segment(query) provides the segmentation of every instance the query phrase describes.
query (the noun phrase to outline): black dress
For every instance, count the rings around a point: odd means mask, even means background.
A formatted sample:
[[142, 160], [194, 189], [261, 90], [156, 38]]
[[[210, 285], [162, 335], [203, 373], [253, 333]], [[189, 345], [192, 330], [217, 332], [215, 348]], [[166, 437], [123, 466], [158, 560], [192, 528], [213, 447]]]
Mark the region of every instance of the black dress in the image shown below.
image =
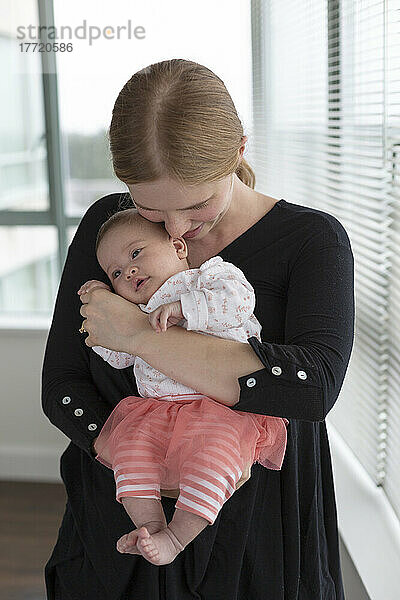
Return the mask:
[[[88, 279], [108, 280], [95, 259], [94, 242], [98, 228], [117, 207], [121, 194], [110, 194], [95, 202], [84, 215], [70, 246], [59, 289], [45, 353], [42, 377], [42, 401], [44, 413], [71, 441], [61, 457], [60, 469], [68, 498], [56, 545], [44, 569], [48, 599], [84, 600], [344, 600], [339, 556], [336, 505], [325, 417], [337, 399], [346, 372], [352, 348], [354, 329], [354, 260], [348, 236], [340, 222], [328, 213], [281, 200], [262, 218], [220, 253], [223, 259], [239, 267], [256, 290], [256, 315], [262, 326], [262, 343], [252, 336], [248, 342], [266, 367], [239, 379], [241, 401], [231, 409], [288, 418], [288, 444], [281, 472], [254, 465], [249, 480], [224, 504], [214, 524], [205, 528], [170, 565], [154, 566], [139, 555], [120, 554], [116, 549], [116, 539], [134, 528], [122, 505], [116, 501], [113, 472], [94, 459], [90, 446], [114, 406], [125, 396], [138, 394], [131, 368], [116, 371], [83, 342], [85, 336], [77, 332], [82, 322], [78, 289]], [[172, 517], [176, 500], [161, 497], [168, 522]]]

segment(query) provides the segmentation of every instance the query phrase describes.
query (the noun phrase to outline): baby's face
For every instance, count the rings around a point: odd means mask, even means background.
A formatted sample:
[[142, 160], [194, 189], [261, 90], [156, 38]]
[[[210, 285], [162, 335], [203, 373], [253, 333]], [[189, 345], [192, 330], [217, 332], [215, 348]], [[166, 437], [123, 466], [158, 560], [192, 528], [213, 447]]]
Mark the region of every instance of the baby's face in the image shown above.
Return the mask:
[[97, 252], [97, 258], [100, 265], [107, 274], [116, 293], [135, 304], [146, 304], [155, 291], [170, 277], [175, 274], [189, 268], [186, 260], [187, 252], [186, 242], [181, 238], [172, 239], [166, 232], [151, 224], [140, 225], [135, 223], [134, 225], [121, 225], [111, 229], [103, 238]]

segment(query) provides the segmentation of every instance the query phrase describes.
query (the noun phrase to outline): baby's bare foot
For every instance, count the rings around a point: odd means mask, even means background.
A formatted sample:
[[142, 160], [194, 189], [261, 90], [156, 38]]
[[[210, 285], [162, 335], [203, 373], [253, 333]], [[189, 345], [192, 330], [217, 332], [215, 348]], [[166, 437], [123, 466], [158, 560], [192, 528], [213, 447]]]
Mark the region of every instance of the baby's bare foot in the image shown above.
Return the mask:
[[138, 531], [137, 547], [141, 554], [151, 563], [157, 565], [162, 565], [171, 563], [184, 548], [184, 547], [169, 528], [167, 527], [151, 535], [146, 526], [142, 526]]
[[[127, 553], [140, 555], [142, 553], [137, 549], [138, 530], [141, 528], [138, 528], [122, 536], [117, 542], [116, 546], [118, 551], [122, 553]], [[153, 521], [144, 524], [149, 533], [152, 534], [157, 532], [165, 528], [165, 523], [157, 521]]]

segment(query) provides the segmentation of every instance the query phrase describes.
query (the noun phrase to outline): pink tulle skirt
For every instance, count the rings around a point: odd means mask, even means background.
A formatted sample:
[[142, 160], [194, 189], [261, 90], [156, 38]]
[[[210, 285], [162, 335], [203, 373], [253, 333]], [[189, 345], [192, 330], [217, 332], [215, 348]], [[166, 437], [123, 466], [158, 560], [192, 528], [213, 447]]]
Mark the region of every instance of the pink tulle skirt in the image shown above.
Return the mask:
[[[182, 471], [186, 465], [199, 462], [203, 473], [207, 473], [207, 459], [210, 470], [223, 469], [238, 473], [238, 479], [245, 468], [256, 462], [269, 469], [281, 470], [287, 442], [287, 419], [233, 410], [202, 394], [188, 394], [155, 398], [129, 396], [122, 399], [112, 412], [101, 430], [96, 443], [98, 451], [96, 459], [115, 472], [123, 465], [125, 472], [142, 466], [142, 471], [149, 470], [149, 461], [153, 460], [157, 465], [160, 487], [164, 489], [178, 489]], [[213, 453], [208, 452], [213, 447]]]

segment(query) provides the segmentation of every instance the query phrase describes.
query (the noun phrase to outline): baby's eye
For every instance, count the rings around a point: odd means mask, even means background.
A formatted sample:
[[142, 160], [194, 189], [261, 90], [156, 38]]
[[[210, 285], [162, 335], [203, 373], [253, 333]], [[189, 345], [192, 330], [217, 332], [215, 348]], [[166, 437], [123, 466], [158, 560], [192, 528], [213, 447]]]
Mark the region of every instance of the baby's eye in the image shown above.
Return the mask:
[[[132, 252], [132, 258], [136, 258], [135, 253], [139, 253], [141, 250], [142, 249], [137, 249]], [[112, 278], [115, 279], [116, 277], [115, 273], [120, 273], [120, 270], [117, 270], [112, 273]]]

